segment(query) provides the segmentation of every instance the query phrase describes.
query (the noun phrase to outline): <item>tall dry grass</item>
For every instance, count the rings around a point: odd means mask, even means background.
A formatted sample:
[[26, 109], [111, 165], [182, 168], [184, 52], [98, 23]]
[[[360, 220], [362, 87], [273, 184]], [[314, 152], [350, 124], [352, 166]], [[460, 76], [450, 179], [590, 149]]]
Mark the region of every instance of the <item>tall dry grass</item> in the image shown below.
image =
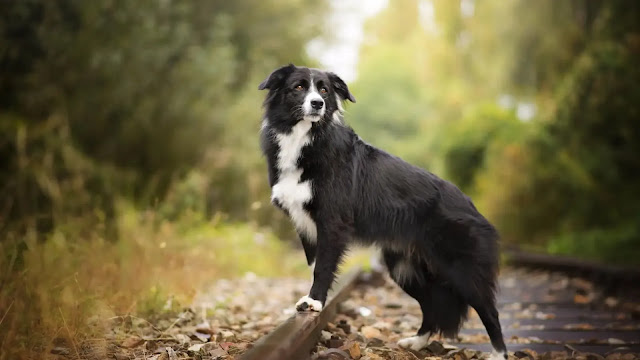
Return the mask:
[[53, 232], [46, 241], [38, 240], [35, 232], [20, 237], [10, 233], [0, 244], [0, 360], [44, 358], [56, 344], [64, 343], [80, 354], [80, 345], [87, 339], [99, 339], [104, 331], [100, 320], [116, 316], [132, 314], [141, 317], [162, 310], [170, 296], [174, 306], [187, 305], [198, 290], [216, 279], [233, 277], [251, 271], [266, 277], [299, 274], [307, 278], [308, 272], [301, 256], [289, 257], [287, 245], [277, 240], [269, 233], [247, 224], [230, 224], [219, 218], [207, 222], [196, 214], [190, 214], [176, 221], [159, 220], [154, 212], [140, 212], [120, 206], [118, 220], [119, 240], [115, 241], [104, 238], [99, 230], [92, 234], [74, 235], [72, 223]]

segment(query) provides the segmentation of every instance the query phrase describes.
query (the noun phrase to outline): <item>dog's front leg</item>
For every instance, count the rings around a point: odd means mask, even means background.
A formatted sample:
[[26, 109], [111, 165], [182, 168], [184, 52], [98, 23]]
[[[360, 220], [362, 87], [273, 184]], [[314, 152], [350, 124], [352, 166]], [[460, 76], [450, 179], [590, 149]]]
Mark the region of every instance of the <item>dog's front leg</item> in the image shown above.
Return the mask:
[[312, 311], [321, 311], [325, 303], [328, 292], [335, 278], [335, 274], [346, 247], [346, 242], [344, 236], [336, 232], [328, 231], [322, 231], [320, 228], [318, 232], [316, 258], [313, 283], [309, 295], [301, 298], [296, 304], [296, 309], [299, 311], [311, 310]]
[[304, 234], [299, 233], [299, 236], [304, 250], [308, 265], [310, 266], [315, 262], [317, 246], [315, 242], [311, 240]]

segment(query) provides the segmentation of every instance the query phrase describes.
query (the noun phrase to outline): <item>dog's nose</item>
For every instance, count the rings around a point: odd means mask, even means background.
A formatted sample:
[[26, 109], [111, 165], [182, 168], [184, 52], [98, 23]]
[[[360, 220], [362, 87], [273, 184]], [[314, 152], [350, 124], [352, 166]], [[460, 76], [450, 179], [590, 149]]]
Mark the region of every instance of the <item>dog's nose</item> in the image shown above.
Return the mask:
[[318, 110], [322, 108], [324, 104], [324, 101], [322, 100], [311, 100], [311, 105], [313, 109]]

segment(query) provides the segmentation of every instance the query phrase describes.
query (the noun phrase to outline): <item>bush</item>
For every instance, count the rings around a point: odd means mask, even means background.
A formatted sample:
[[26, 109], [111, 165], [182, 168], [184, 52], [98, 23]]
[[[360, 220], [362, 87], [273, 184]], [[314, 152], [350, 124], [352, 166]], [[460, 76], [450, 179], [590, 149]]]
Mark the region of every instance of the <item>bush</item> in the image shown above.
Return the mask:
[[[480, 181], [482, 204], [508, 240], [524, 243], [536, 243], [554, 252], [573, 253], [615, 262], [637, 263], [640, 249], [640, 234], [637, 227], [640, 205], [637, 200], [640, 196], [637, 175], [640, 171], [640, 128], [637, 123], [640, 106], [636, 99], [640, 96], [640, 71], [635, 64], [636, 45], [632, 42], [622, 43], [617, 39], [600, 38], [589, 45], [585, 52], [576, 59], [575, 65], [562, 81], [556, 94], [556, 107], [546, 120], [537, 124], [536, 129], [525, 142], [497, 149]], [[599, 26], [605, 25], [608, 12], [604, 12]]]
[[493, 104], [481, 104], [467, 113], [460, 121], [449, 124], [442, 135], [444, 138], [441, 152], [444, 171], [444, 176], [450, 180], [466, 192], [472, 192], [476, 174], [486, 166], [485, 161], [490, 146], [502, 146], [506, 143], [516, 141], [517, 137], [522, 137], [524, 126], [516, 117], [512, 110], [503, 109]]

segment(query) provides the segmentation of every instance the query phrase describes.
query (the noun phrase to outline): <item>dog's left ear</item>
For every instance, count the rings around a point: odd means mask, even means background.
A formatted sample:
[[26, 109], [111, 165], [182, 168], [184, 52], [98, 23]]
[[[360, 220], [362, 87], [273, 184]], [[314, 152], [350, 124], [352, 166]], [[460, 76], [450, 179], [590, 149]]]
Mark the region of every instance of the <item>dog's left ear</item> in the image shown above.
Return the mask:
[[273, 71], [258, 87], [258, 90], [270, 89], [274, 89], [280, 87], [286, 78], [295, 70], [295, 66], [293, 64], [289, 64]]
[[355, 97], [351, 94], [346, 84], [339, 76], [334, 73], [329, 72], [328, 75], [333, 87], [338, 94], [340, 96], [344, 99], [347, 100], [347, 99], [353, 103], [357, 102], [356, 101]]

